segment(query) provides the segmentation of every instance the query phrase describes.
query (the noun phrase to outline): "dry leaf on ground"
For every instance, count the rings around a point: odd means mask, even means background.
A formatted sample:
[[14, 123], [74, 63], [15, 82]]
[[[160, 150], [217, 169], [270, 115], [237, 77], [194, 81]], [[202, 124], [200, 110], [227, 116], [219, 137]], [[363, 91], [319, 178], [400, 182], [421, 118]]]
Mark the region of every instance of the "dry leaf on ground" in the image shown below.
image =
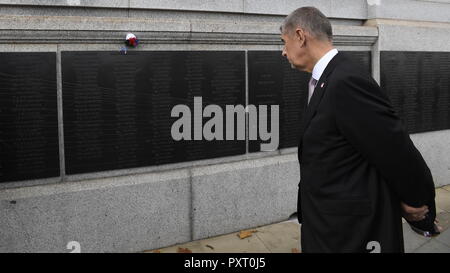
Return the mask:
[[177, 253], [192, 253], [192, 251], [187, 248], [181, 248], [179, 247], [177, 251]]
[[238, 236], [240, 239], [244, 239], [252, 236], [252, 234], [257, 232], [257, 230], [243, 230], [245, 231], [240, 231], [238, 235]]

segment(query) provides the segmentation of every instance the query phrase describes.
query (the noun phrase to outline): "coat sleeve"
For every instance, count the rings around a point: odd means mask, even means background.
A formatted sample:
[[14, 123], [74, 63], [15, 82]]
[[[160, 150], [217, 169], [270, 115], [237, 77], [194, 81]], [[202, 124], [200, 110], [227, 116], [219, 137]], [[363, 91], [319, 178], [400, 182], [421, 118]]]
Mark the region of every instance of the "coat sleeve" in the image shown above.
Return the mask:
[[335, 118], [338, 129], [354, 148], [358, 150], [380, 173], [387, 182], [392, 190], [398, 195], [401, 201], [413, 207], [419, 207], [434, 201], [435, 193], [433, 179], [430, 171], [423, 158], [412, 142], [401, 121], [393, 109], [387, 96], [383, 93], [378, 85], [372, 78], [355, 75], [349, 75], [335, 81], [332, 93]]

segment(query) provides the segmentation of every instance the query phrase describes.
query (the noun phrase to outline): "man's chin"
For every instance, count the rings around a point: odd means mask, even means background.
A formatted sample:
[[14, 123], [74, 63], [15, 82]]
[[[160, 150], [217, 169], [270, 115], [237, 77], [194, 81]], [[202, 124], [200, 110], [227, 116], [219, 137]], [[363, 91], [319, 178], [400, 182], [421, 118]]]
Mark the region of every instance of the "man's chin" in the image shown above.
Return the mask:
[[306, 67], [301, 66], [297, 66], [291, 63], [290, 64], [290, 65], [292, 69], [296, 69], [296, 70], [304, 72], [308, 72], [306, 68]]
[[291, 63], [292, 64], [290, 64], [292, 69], [295, 69], [300, 71], [304, 71], [306, 70], [302, 67], [296, 66], [295, 65]]

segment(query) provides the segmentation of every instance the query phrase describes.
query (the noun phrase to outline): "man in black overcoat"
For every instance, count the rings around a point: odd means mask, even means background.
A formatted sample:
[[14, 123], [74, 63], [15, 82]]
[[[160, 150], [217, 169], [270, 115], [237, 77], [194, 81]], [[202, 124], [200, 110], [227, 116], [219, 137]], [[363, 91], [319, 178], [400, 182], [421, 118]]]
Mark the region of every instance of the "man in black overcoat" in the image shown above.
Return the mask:
[[381, 252], [404, 252], [402, 226], [402, 216], [413, 224], [422, 221], [434, 223], [436, 214], [434, 185], [431, 173], [420, 153], [415, 147], [392, 106], [387, 96], [374, 79], [333, 47], [331, 23], [318, 9], [311, 7], [304, 7], [296, 10], [287, 16], [281, 28], [281, 36], [284, 43], [282, 55], [286, 57], [293, 68], [311, 73], [306, 110], [303, 116], [302, 127], [298, 149], [298, 158], [300, 165], [300, 178], [298, 198], [298, 215], [301, 226], [301, 240], [302, 252], [367, 252], [374, 249]]

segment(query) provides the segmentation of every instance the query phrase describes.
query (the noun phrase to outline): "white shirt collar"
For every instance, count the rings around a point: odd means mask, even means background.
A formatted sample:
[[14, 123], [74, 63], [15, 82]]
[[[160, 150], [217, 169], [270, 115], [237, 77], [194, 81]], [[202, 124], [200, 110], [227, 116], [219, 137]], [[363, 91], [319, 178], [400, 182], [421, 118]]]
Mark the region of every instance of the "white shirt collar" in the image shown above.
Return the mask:
[[328, 64], [338, 52], [338, 50], [334, 48], [327, 52], [315, 65], [312, 72], [312, 77], [317, 81], [318, 81], [326, 68]]

